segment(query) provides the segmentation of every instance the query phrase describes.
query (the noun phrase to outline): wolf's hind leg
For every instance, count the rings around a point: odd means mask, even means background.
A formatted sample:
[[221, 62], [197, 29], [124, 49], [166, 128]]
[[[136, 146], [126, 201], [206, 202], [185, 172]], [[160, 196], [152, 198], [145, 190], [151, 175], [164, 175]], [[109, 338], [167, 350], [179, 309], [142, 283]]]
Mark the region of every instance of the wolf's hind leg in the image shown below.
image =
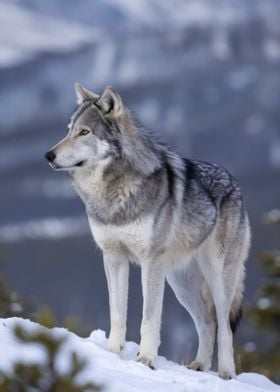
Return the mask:
[[243, 293], [244, 269], [244, 263], [247, 257], [250, 243], [250, 230], [247, 216], [240, 225], [240, 215], [238, 215], [229, 218], [225, 210], [224, 217], [219, 219], [221, 224], [216, 233], [217, 235], [210, 238], [201, 249], [199, 260], [199, 266], [207, 282], [212, 295], [216, 311], [216, 316], [218, 327], [217, 335], [218, 351], [218, 371], [221, 378], [228, 379], [235, 377], [235, 368], [233, 350], [233, 336], [230, 322], [230, 318], [234, 319], [237, 315], [240, 308]]
[[235, 368], [233, 352], [233, 338], [229, 316], [232, 302], [236, 287], [237, 282], [234, 274], [231, 274], [231, 282], [226, 282], [224, 271], [224, 260], [215, 257], [209, 252], [199, 263], [200, 267], [209, 286], [213, 299], [215, 305], [218, 328], [217, 334], [218, 350], [218, 369], [220, 377], [224, 379], [230, 379], [235, 377]]
[[189, 312], [193, 319], [197, 332], [199, 340], [198, 350], [195, 360], [189, 364], [189, 368], [196, 370], [207, 371], [211, 367], [216, 329], [215, 316], [210, 310], [212, 301], [211, 294], [208, 300], [208, 305], [202, 295], [202, 288], [205, 283], [201, 272], [196, 262], [192, 260], [192, 263], [181, 268], [172, 270], [168, 272], [167, 279], [168, 282], [182, 306]]

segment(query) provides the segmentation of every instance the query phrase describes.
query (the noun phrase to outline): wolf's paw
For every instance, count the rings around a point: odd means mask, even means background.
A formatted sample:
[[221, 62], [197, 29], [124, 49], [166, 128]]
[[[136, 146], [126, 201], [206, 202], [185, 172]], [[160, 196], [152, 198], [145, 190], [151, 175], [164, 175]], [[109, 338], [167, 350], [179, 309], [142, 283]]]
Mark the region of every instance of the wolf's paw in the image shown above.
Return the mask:
[[121, 350], [123, 347], [122, 345], [114, 343], [109, 341], [106, 348], [107, 351], [117, 354], [120, 354]]
[[192, 361], [187, 367], [192, 370], [197, 371], [203, 371], [208, 370], [209, 367], [204, 364], [203, 362], [198, 361], [194, 360], [196, 361]]
[[219, 371], [219, 375], [222, 379], [226, 380], [230, 380], [236, 378], [236, 375], [234, 371], [232, 370], [224, 369], [220, 369]]
[[137, 362], [139, 362], [149, 367], [150, 369], [155, 370], [155, 368], [152, 360], [146, 357], [145, 357], [138, 355], [137, 358]]

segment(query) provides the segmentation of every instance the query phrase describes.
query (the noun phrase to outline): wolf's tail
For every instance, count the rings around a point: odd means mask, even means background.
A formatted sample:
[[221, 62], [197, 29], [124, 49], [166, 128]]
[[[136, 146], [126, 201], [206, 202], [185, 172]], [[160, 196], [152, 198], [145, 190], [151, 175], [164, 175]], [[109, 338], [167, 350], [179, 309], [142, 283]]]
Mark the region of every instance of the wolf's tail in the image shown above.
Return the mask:
[[229, 318], [231, 329], [233, 334], [235, 333], [239, 324], [242, 319], [243, 314], [242, 307], [242, 301], [244, 286], [243, 279], [244, 273], [244, 271], [240, 280], [231, 306]]
[[244, 235], [243, 244], [239, 258], [239, 262], [242, 266], [240, 272], [239, 279], [233, 300], [231, 306], [229, 318], [231, 329], [233, 334], [234, 334], [239, 324], [242, 319], [242, 301], [244, 289], [245, 269], [244, 265], [248, 255], [250, 244], [251, 237], [251, 233], [248, 218], [246, 214], [246, 226]]

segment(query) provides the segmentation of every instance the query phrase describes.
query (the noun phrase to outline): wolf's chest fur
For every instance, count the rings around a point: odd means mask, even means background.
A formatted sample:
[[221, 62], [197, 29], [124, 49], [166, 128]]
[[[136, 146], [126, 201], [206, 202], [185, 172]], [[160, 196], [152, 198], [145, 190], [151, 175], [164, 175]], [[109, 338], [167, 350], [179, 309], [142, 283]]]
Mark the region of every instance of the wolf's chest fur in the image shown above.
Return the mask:
[[149, 216], [140, 220], [137, 220], [128, 224], [117, 226], [112, 224], [106, 225], [98, 223], [89, 217], [89, 221], [92, 232], [96, 242], [103, 251], [108, 252], [122, 252], [131, 256], [132, 261], [139, 261], [148, 257], [152, 245], [153, 233], [153, 217]]
[[88, 212], [92, 215], [96, 215], [97, 219], [106, 221], [110, 219], [111, 216], [125, 209], [126, 212], [132, 197], [138, 192], [141, 181], [139, 178], [131, 179], [128, 175], [120, 180], [116, 178], [111, 178], [104, 180], [104, 169], [101, 165], [95, 169], [89, 172], [79, 173], [75, 173], [72, 179], [74, 187], [85, 204]]
[[[72, 179], [73, 184], [81, 198], [85, 203], [88, 215], [97, 222], [110, 225], [123, 226], [127, 225], [136, 221], [141, 217], [141, 219], [151, 213], [156, 209], [156, 205], [161, 203], [161, 199], [165, 197], [165, 188], [161, 186], [161, 181], [157, 182], [157, 176], [154, 180], [140, 175], [127, 168], [118, 167], [113, 166], [99, 165], [95, 170], [79, 172], [73, 174]], [[157, 200], [151, 197], [151, 195], [157, 195]]]
[[[150, 248], [153, 228], [153, 216], [143, 213], [141, 206], [142, 203], [139, 195], [141, 185], [141, 181], [136, 178], [129, 178], [123, 179], [120, 182], [116, 181], [110, 184], [104, 181], [104, 174], [102, 169], [97, 170], [77, 176], [72, 177], [73, 184], [79, 195], [85, 204], [92, 232], [97, 243], [103, 250], [113, 250], [121, 247], [130, 253], [137, 257], [141, 257], [146, 249]], [[141, 218], [137, 218], [137, 211], [141, 208]]]

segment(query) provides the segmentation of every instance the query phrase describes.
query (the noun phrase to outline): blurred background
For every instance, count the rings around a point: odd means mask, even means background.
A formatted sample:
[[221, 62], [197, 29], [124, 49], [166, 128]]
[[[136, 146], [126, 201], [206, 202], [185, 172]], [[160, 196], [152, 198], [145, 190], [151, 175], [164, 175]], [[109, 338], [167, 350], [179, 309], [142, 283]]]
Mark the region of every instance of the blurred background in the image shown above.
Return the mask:
[[[76, 105], [73, 83], [77, 81], [99, 94], [107, 83], [113, 85], [141, 122], [158, 132], [167, 143], [184, 156], [218, 163], [224, 166], [238, 178], [242, 186], [252, 225], [253, 243], [247, 266], [244, 319], [235, 337], [239, 371], [256, 370], [264, 373], [276, 380], [280, 381], [280, 292], [279, 284], [280, 268], [280, 232], [277, 223], [280, 218], [280, 137], [280, 2], [276, 0], [130, 0], [5, 0], [0, 0], [0, 269], [1, 276], [0, 307], [2, 316], [21, 314], [32, 318], [44, 307], [52, 310], [59, 326], [67, 320], [79, 320], [80, 325], [109, 330], [109, 312], [106, 282], [100, 253], [91, 237], [83, 206], [71, 186], [65, 173], [55, 173], [45, 162], [44, 153], [66, 134], [69, 117]], [[197, 338], [191, 319], [166, 286], [162, 328], [162, 342], [160, 353], [180, 362], [189, 362], [195, 353]], [[142, 301], [139, 269], [131, 267], [127, 339], [139, 341]]]

